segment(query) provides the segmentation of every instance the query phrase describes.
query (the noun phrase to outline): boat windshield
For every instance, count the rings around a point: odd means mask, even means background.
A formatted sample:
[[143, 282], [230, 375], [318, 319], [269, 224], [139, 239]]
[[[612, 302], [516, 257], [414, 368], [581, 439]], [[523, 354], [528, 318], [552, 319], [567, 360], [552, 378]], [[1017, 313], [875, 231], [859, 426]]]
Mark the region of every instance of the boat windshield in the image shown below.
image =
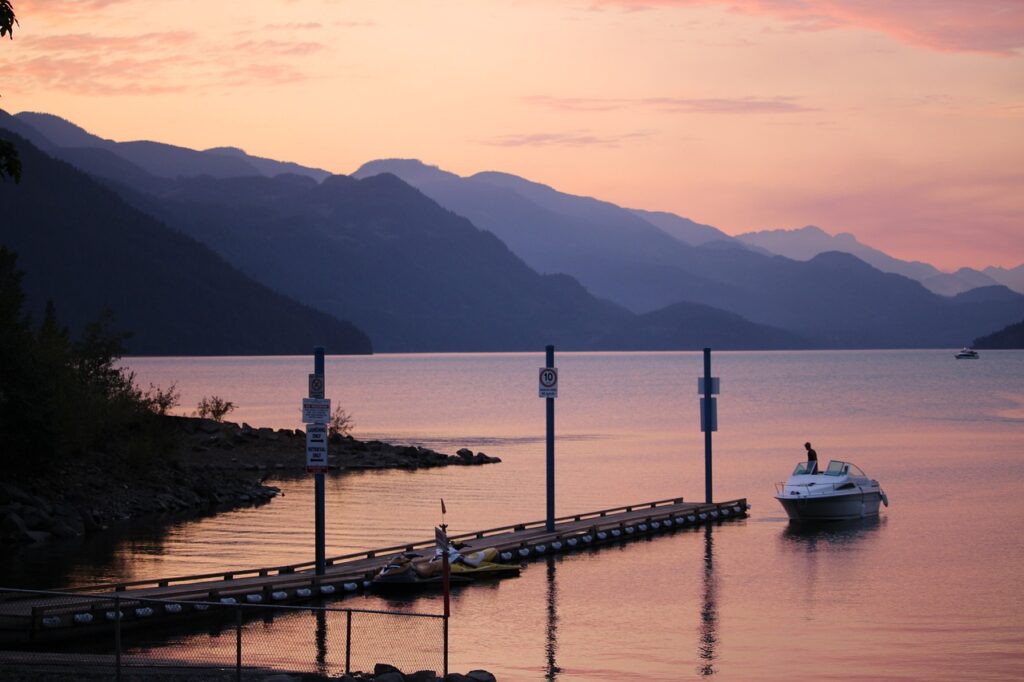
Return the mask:
[[816, 467], [816, 462], [799, 462], [791, 475], [804, 475], [818, 473]]
[[857, 466], [847, 462], [831, 460], [825, 472], [826, 475], [837, 476], [847, 475], [861, 477], [866, 477], [866, 474]]

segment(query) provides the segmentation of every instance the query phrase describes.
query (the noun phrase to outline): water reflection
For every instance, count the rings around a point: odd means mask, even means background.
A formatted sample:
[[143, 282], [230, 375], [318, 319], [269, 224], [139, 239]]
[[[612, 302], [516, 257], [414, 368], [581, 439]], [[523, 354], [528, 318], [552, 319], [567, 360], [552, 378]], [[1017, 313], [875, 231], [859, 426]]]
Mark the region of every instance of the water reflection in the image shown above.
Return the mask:
[[711, 676], [717, 672], [714, 666], [718, 641], [718, 614], [716, 602], [717, 582], [714, 573], [713, 550], [713, 529], [711, 525], [706, 525], [704, 531], [704, 560], [703, 583], [703, 598], [701, 611], [700, 634], [698, 649], [698, 655], [701, 663], [697, 670], [701, 676]]
[[864, 541], [870, 540], [887, 521], [887, 517], [875, 516], [862, 519], [816, 523], [789, 523], [781, 535], [785, 544], [813, 553], [820, 550], [827, 551], [850, 549]]
[[556, 578], [556, 560], [554, 556], [548, 556], [546, 560], [547, 570], [547, 619], [545, 651], [546, 655], [546, 680], [554, 681], [561, 670], [556, 664], [558, 617], [557, 606], [558, 588]]

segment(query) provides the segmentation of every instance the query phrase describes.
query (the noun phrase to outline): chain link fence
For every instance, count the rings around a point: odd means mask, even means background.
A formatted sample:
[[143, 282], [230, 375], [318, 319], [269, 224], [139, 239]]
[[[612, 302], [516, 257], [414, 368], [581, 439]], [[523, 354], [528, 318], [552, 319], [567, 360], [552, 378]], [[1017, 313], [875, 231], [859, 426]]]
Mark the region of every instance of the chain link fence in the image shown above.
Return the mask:
[[80, 673], [127, 679], [161, 670], [186, 672], [191, 679], [247, 679], [274, 672], [310, 673], [328, 676], [371, 670], [380, 662], [408, 671], [433, 670], [444, 676], [448, 667], [448, 621], [444, 615], [331, 607], [322, 605], [292, 606], [241, 602], [228, 596], [217, 601], [178, 601], [135, 597], [128, 593], [90, 595], [0, 588], [0, 668], [42, 666], [74, 667]]

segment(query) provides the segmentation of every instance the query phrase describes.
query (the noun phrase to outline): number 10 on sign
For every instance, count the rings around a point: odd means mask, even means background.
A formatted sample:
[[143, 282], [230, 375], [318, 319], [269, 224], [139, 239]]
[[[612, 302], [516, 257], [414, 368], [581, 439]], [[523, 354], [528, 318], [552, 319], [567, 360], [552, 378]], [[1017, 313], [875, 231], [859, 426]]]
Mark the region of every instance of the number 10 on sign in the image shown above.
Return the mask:
[[558, 372], [557, 368], [549, 367], [543, 367], [539, 369], [539, 397], [544, 398], [557, 398], [558, 392]]

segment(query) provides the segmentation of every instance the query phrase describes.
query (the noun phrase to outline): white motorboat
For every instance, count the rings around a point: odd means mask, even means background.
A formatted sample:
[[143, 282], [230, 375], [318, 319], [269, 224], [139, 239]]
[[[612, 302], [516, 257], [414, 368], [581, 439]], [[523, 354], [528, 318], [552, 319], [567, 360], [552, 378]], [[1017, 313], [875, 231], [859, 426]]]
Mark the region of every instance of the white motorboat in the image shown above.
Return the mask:
[[955, 358], [960, 359], [978, 359], [979, 355], [976, 351], [965, 346], [962, 350], [955, 354]]
[[869, 478], [861, 469], [849, 462], [832, 460], [824, 472], [818, 471], [816, 462], [800, 462], [786, 483], [777, 483], [777, 498], [792, 521], [820, 521], [864, 518], [879, 515], [880, 501], [888, 507], [888, 498], [877, 481]]

